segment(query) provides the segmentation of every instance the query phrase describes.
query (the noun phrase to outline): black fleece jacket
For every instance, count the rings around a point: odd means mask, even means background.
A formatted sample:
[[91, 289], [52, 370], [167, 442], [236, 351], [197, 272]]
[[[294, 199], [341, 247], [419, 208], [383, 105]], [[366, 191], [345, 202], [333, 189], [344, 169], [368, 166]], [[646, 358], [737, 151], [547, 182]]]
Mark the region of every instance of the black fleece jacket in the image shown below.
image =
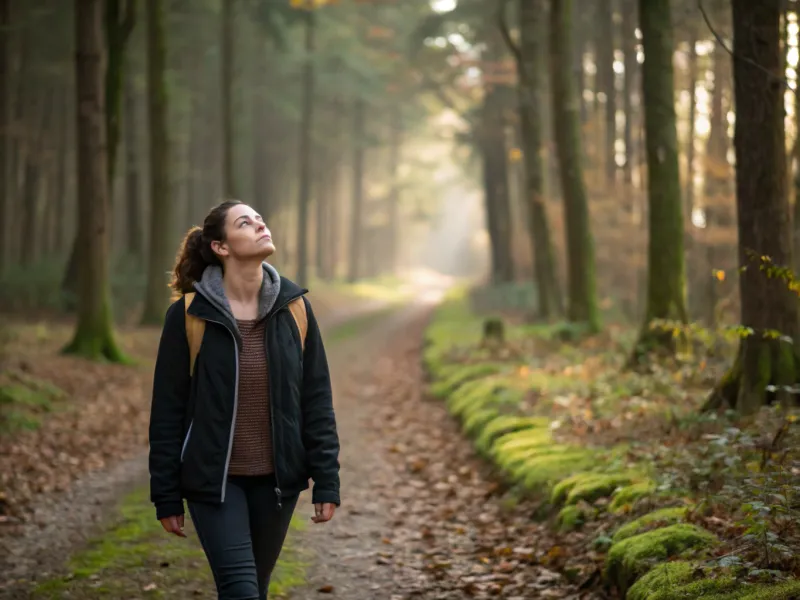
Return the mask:
[[[158, 518], [183, 514], [183, 499], [213, 503], [224, 502], [235, 418], [238, 375], [239, 336], [237, 326], [199, 290], [189, 309], [189, 313], [204, 320], [206, 325], [193, 376], [189, 374], [190, 355], [185, 327], [184, 298], [177, 300], [167, 311], [156, 362], [149, 433], [150, 441], [149, 461], [151, 496]], [[303, 296], [309, 321], [304, 350], [301, 345], [300, 333], [287, 305], [308, 291], [281, 276], [280, 293], [268, 315], [265, 340], [269, 374], [273, 448], [278, 501], [308, 488], [310, 477], [314, 482], [312, 502], [339, 504], [339, 443], [333, 407], [329, 370], [320, 331], [309, 302]]]

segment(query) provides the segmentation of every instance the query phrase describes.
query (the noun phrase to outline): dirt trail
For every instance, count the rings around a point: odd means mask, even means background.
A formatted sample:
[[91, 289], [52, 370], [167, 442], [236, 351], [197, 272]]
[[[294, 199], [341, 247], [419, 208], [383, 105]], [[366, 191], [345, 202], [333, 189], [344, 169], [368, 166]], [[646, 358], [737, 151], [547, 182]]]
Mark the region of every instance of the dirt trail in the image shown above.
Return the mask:
[[[422, 336], [429, 308], [417, 305], [386, 319], [369, 333], [338, 348], [333, 361], [337, 372], [335, 403], [342, 442], [342, 505], [333, 522], [323, 526], [310, 525], [297, 544], [314, 551], [307, 586], [290, 594], [293, 600], [308, 600], [329, 595], [350, 600], [377, 600], [491, 598], [527, 599], [546, 598], [592, 599], [603, 597], [590, 592], [580, 592], [556, 571], [560, 551], [545, 525], [532, 521], [533, 506], [504, 500], [485, 463], [476, 456], [441, 403], [425, 399], [420, 360]], [[310, 513], [309, 498], [302, 498], [298, 510]]]
[[[132, 455], [113, 462], [106, 468], [90, 470], [71, 483], [65, 492], [54, 490], [36, 495], [31, 505], [32, 513], [27, 522], [0, 529], [0, 598], [24, 598], [31, 581], [45, 580], [62, 570], [65, 558], [105, 531], [106, 526], [117, 510], [117, 500], [147, 483], [146, 420], [137, 419], [144, 433], [136, 438], [137, 443], [143, 443], [143, 449], [126, 453]], [[326, 304], [317, 311], [322, 328], [329, 331], [381, 311], [386, 302], [363, 302], [344, 308]], [[144, 375], [138, 371], [127, 373], [129, 393], [143, 398], [131, 403], [143, 410], [149, 406], [150, 371]], [[81, 410], [95, 412], [93, 408], [84, 406]], [[157, 334], [152, 334], [152, 343], [157, 343]]]
[[[306, 600], [330, 597], [363, 600], [498, 598], [514, 599], [561, 598], [588, 600], [603, 597], [578, 591], [556, 570], [560, 551], [545, 526], [532, 520], [533, 506], [505, 500], [485, 463], [476, 456], [441, 403], [425, 399], [420, 360], [422, 334], [431, 306], [418, 303], [371, 321], [362, 331], [329, 344], [329, 358], [334, 376], [335, 404], [342, 443], [342, 505], [333, 522], [322, 526], [309, 523], [305, 531], [295, 533], [291, 544], [309, 564], [306, 584], [289, 592], [292, 600]], [[98, 527], [86, 527], [120, 492], [144, 481], [146, 466], [141, 457], [84, 480], [54, 506], [48, 507], [43, 525], [31, 525], [23, 554], [12, 559], [23, 566], [10, 574], [23, 576], [31, 571], [57, 568], [74, 541], [84, 539], [88, 530], [97, 534]], [[212, 594], [190, 569], [185, 577], [205, 589], [194, 591], [192, 597], [211, 598]], [[298, 505], [298, 513], [307, 519], [311, 514], [310, 494], [306, 493]], [[140, 586], [128, 598], [152, 597]], [[163, 597], [185, 597], [177, 590]]]

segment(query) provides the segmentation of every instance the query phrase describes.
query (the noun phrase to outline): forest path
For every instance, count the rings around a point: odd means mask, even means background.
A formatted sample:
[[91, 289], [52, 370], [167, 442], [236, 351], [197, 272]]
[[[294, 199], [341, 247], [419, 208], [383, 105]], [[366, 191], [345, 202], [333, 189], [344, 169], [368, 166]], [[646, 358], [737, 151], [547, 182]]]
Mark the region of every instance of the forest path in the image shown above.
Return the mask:
[[[320, 525], [311, 524], [310, 493], [306, 492], [299, 502], [293, 529], [273, 579], [273, 595], [297, 600], [330, 597], [352, 600], [386, 600], [487, 598], [528, 599], [543, 598], [592, 599], [600, 596], [578, 591], [547, 564], [560, 551], [546, 525], [532, 520], [532, 505], [508, 502], [487, 464], [479, 458], [441, 402], [426, 399], [420, 359], [424, 329], [432, 307], [432, 298], [422, 298], [399, 309], [358, 318], [351, 324], [330, 331], [326, 343], [334, 379], [335, 405], [341, 441], [342, 505], [331, 523]], [[91, 543], [85, 545], [84, 512], [98, 509], [116, 493], [132, 489], [130, 478], [103, 496], [97, 488], [76, 486], [88, 508], [76, 503], [74, 494], [52, 512], [56, 517], [42, 531], [22, 577], [30, 577], [33, 569], [51, 571], [49, 577], [0, 590], [0, 598], [68, 599], [117, 598], [214, 599], [213, 582], [193, 530], [187, 522], [187, 541], [164, 535], [153, 518], [146, 492], [145, 465], [135, 461], [118, 465], [117, 470], [136, 475], [133, 495], [124, 495]], [[65, 567], [63, 558], [74, 548], [82, 548]]]
[[[533, 506], [504, 500], [499, 485], [441, 402], [426, 399], [420, 358], [424, 329], [431, 309], [424, 301], [391, 315], [362, 335], [337, 348], [332, 360], [335, 370], [335, 404], [341, 441], [342, 504], [333, 521], [325, 525], [311, 524], [293, 535], [294, 546], [311, 555], [306, 584], [289, 592], [291, 600], [309, 600], [326, 596], [358, 600], [378, 600], [492, 598], [524, 599], [549, 598], [587, 599], [600, 597], [576, 589], [558, 573], [547, 568], [548, 558], [560, 551], [546, 524], [532, 520]], [[311, 512], [310, 497], [302, 497], [297, 511], [306, 521]]]

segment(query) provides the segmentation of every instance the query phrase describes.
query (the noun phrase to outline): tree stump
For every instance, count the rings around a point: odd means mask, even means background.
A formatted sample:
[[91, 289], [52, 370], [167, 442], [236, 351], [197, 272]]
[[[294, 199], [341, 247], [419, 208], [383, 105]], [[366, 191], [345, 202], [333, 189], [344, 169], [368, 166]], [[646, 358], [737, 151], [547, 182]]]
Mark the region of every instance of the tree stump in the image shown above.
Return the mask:
[[505, 326], [503, 320], [498, 317], [490, 317], [485, 319], [483, 325], [483, 335], [481, 343], [482, 347], [496, 348], [505, 345]]

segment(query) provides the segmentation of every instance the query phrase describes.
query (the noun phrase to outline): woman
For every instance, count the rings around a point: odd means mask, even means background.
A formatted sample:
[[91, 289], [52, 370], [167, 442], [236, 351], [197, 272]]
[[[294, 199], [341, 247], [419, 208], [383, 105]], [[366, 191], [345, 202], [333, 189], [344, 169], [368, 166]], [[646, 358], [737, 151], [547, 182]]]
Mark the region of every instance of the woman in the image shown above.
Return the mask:
[[[156, 362], [149, 434], [151, 497], [164, 530], [184, 538], [184, 497], [215, 579], [219, 599], [266, 599], [271, 572], [280, 552], [298, 496], [312, 477], [316, 524], [329, 521], [339, 503], [339, 449], [328, 366], [318, 325], [302, 288], [277, 273], [265, 260], [276, 250], [261, 216], [246, 204], [229, 200], [210, 210], [202, 226], [189, 230], [177, 256], [171, 287], [181, 296], [167, 311]], [[189, 350], [196, 324], [201, 324], [202, 341], [195, 358]], [[304, 338], [292, 303], [299, 298], [302, 303]]]

